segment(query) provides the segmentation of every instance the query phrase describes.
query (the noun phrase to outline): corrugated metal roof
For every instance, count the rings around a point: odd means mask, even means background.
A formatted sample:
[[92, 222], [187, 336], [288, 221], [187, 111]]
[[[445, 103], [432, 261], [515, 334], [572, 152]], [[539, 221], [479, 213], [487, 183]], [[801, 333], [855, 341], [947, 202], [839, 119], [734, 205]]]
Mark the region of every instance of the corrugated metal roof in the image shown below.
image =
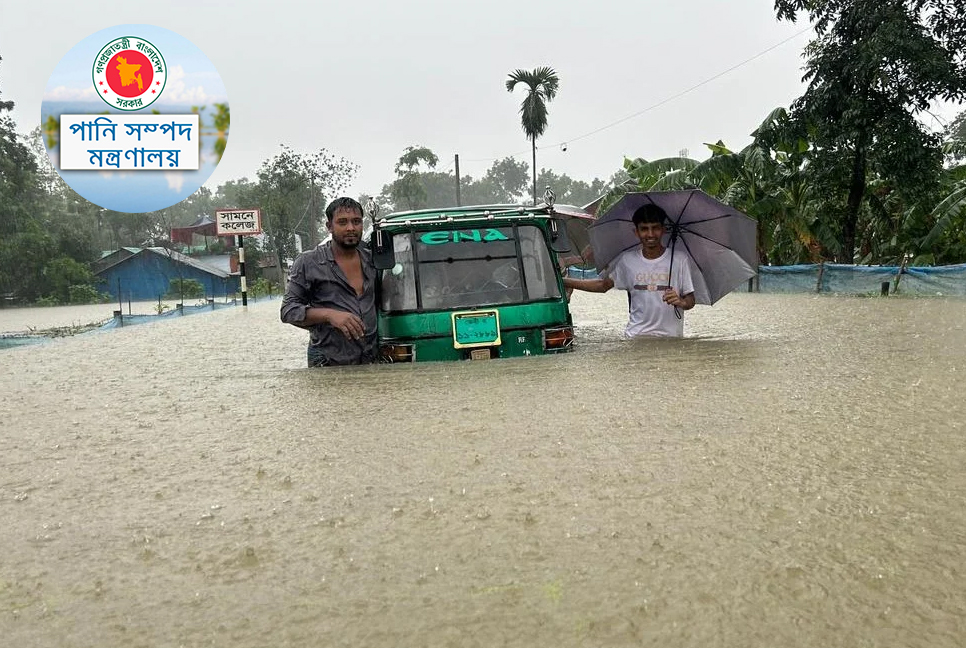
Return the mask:
[[222, 255], [207, 255], [195, 257], [195, 260], [226, 273], [231, 273], [231, 261], [232, 255], [228, 254]]
[[217, 268], [175, 251], [159, 247], [150, 247], [145, 249], [146, 250], [196, 268], [203, 271], [217, 276], [221, 278], [226, 278], [231, 275]]
[[100, 259], [103, 259], [109, 256], [118, 252], [122, 249], [127, 251], [131, 253], [132, 255], [140, 252], [142, 248], [132, 247], [123, 247], [113, 250], [102, 251]]
[[133, 252], [132, 255], [119, 260], [93, 273], [98, 275], [115, 266], [128, 260], [133, 258], [139, 254], [148, 252], [171, 259], [173, 261], [190, 266], [207, 273], [223, 279], [228, 278], [230, 274], [220, 269], [204, 263], [173, 250], [160, 247], [150, 247], [142, 249], [136, 248], [123, 248]]

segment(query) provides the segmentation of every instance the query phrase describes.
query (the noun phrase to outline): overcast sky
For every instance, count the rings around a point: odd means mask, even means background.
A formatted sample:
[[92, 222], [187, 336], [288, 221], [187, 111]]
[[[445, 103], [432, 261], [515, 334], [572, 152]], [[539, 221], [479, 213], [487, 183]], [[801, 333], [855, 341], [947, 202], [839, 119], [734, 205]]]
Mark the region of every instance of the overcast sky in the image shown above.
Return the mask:
[[[736, 149], [750, 142], [749, 134], [775, 106], [786, 106], [803, 91], [801, 54], [810, 34], [805, 23], [777, 23], [771, 0], [629, 0], [596, 2], [525, 0], [301, 3], [288, 0], [232, 0], [150, 3], [48, 0], [41, 11], [36, 3], [2, 0], [0, 7], [0, 87], [3, 99], [16, 101], [14, 117], [23, 133], [38, 125], [43, 91], [59, 60], [82, 39], [99, 30], [122, 23], [149, 23], [175, 31], [194, 42], [214, 63], [227, 91], [233, 117], [227, 151], [208, 185], [254, 174], [263, 160], [273, 155], [281, 142], [306, 152], [323, 147], [361, 167], [348, 193], [377, 192], [393, 178], [393, 167], [406, 145], [426, 145], [440, 157], [440, 170], [451, 168], [454, 153], [460, 154], [461, 173], [480, 177], [494, 159], [512, 155], [529, 161], [529, 145], [521, 129], [518, 111], [525, 90], [508, 93], [503, 83], [512, 69], [551, 65], [560, 77], [559, 93], [549, 108], [549, 126], [539, 145], [537, 165], [580, 179], [608, 178], [626, 156], [654, 159], [689, 149], [691, 157], [708, 157], [703, 143], [721, 140]], [[724, 72], [790, 38], [787, 42], [733, 70]], [[678, 98], [671, 97], [707, 80], [705, 84]], [[644, 110], [615, 126], [589, 134]]]

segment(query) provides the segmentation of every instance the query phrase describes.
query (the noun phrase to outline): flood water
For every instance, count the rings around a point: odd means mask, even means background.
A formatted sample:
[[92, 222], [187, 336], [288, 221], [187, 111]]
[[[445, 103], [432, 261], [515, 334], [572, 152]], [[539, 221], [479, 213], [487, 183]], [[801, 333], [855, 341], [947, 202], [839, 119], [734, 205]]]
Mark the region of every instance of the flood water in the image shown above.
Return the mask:
[[625, 298], [617, 292], [573, 297], [580, 344], [573, 354], [480, 362], [304, 370], [305, 332], [278, 323], [278, 301], [72, 337], [0, 352], [0, 642], [10, 646], [862, 646], [959, 647], [966, 636], [966, 386], [966, 301], [737, 294], [687, 313], [686, 340], [623, 341]]

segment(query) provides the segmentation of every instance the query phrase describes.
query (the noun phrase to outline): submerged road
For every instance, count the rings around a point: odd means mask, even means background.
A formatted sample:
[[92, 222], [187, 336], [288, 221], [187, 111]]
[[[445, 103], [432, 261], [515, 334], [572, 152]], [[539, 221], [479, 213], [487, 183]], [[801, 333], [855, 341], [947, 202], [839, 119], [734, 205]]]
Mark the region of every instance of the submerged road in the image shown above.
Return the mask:
[[626, 298], [614, 293], [573, 297], [579, 345], [573, 354], [468, 363], [303, 369], [306, 333], [278, 322], [278, 301], [61, 339], [0, 352], [0, 643], [11, 646], [724, 646], [961, 646], [966, 633], [966, 506], [966, 301], [737, 294], [687, 313], [686, 340], [622, 340]]

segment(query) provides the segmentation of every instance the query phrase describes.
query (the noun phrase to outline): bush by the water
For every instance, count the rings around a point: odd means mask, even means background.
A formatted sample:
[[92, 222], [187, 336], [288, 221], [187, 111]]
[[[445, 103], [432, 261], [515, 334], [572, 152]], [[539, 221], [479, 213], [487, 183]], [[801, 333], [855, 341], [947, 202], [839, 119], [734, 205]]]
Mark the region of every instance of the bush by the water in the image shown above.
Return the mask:
[[111, 298], [108, 294], [99, 292], [94, 286], [84, 284], [82, 285], [72, 285], [68, 287], [69, 301], [70, 304], [75, 305], [105, 303]]
[[281, 294], [281, 288], [276, 284], [263, 277], [255, 281], [249, 286], [248, 291], [253, 297], [266, 296], [271, 296], [277, 294]]
[[169, 286], [169, 290], [166, 297], [170, 299], [178, 299], [185, 298], [192, 299], [205, 297], [206, 293], [204, 286], [198, 280], [192, 279], [171, 279]]
[[49, 295], [38, 298], [34, 303], [37, 306], [47, 307], [51, 306], [72, 305], [82, 305], [103, 303], [107, 303], [111, 299], [109, 295], [98, 291], [94, 286], [87, 284], [80, 284], [78, 285], [69, 285], [67, 288], [68, 299], [66, 301], [54, 295]]

